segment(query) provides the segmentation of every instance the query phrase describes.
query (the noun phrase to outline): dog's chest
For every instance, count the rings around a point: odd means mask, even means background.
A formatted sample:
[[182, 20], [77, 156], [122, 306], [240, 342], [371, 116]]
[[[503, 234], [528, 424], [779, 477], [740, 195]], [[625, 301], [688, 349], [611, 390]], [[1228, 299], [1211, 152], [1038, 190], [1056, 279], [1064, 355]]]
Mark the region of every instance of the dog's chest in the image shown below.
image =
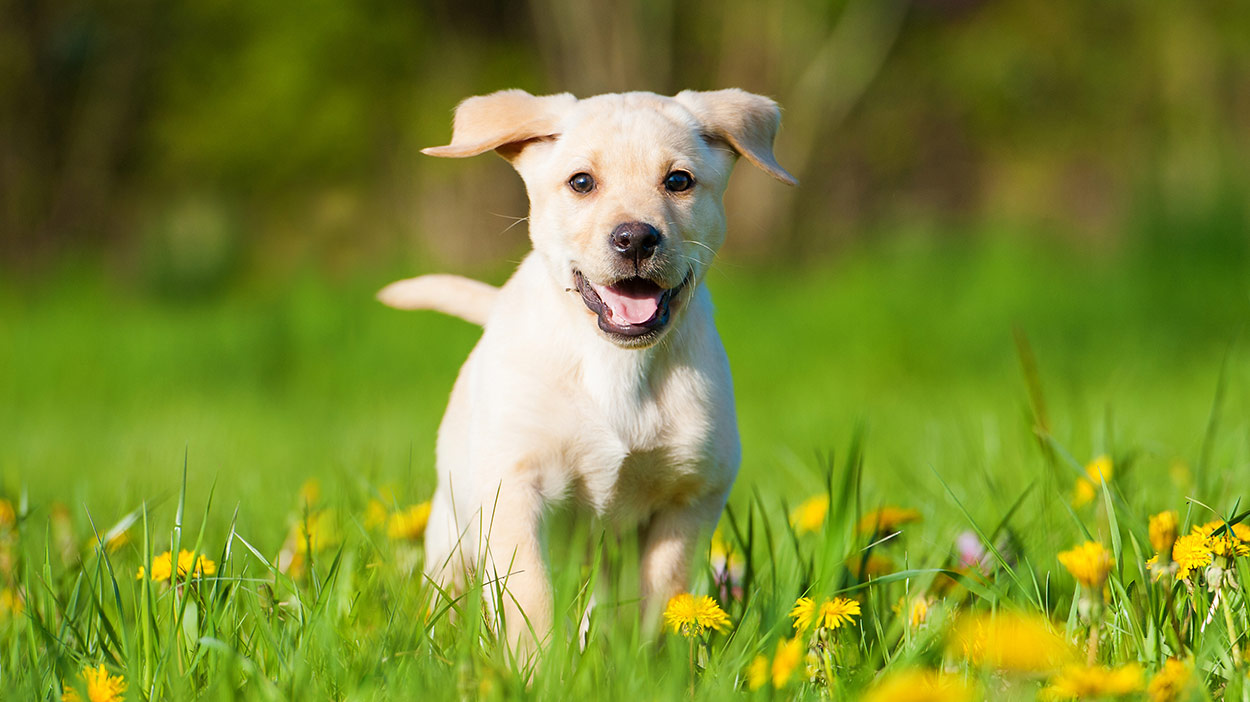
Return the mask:
[[[584, 375], [586, 423], [573, 440], [585, 444], [586, 458], [575, 467], [578, 497], [599, 513], [618, 522], [644, 518], [659, 506], [688, 503], [702, 493], [711, 456], [709, 450], [716, 427], [711, 420], [705, 392], [700, 392], [701, 377], [694, 369], [679, 367], [651, 373], [616, 374], [614, 386], [609, 378]], [[621, 385], [620, 379], [634, 380], [633, 385]]]

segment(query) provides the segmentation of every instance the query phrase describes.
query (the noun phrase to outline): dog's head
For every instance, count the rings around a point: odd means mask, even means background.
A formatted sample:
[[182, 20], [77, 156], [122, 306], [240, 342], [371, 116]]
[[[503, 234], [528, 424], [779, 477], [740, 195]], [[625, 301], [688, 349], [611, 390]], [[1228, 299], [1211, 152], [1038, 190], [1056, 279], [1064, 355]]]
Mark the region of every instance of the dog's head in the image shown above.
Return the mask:
[[529, 228], [534, 247], [546, 263], [556, 285], [577, 293], [607, 339], [623, 347], [646, 347], [656, 342], [677, 319], [725, 238], [725, 221], [722, 199], [734, 161], [741, 155], [779, 180], [793, 185], [797, 181], [776, 162], [772, 148], [781, 115], [773, 100], [734, 89], [707, 92], [685, 91], [671, 98], [648, 93], [608, 94], [580, 100], [568, 94], [537, 97], [516, 89], [467, 99], [456, 110], [452, 144], [423, 150], [428, 155], [467, 158], [493, 149], [510, 161], [525, 181], [531, 204]]

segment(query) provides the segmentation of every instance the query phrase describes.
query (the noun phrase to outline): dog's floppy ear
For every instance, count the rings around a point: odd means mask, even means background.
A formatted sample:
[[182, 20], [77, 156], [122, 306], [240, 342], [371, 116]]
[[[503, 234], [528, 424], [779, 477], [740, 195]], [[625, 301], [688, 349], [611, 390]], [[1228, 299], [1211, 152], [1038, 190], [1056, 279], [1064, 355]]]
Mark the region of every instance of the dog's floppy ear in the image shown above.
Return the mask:
[[522, 90], [514, 89], [468, 98], [458, 105], [455, 112], [452, 141], [448, 145], [423, 149], [422, 153], [432, 156], [458, 158], [474, 156], [493, 149], [509, 160], [517, 155], [525, 142], [557, 135], [560, 115], [577, 100], [569, 93], [546, 96], [534, 96]]
[[780, 109], [772, 99], [737, 89], [726, 89], [714, 91], [684, 91], [675, 96], [676, 100], [689, 110], [700, 122], [709, 136], [726, 142], [739, 154], [775, 178], [790, 185], [798, 185], [798, 180], [777, 163], [773, 153], [773, 142], [780, 125]]

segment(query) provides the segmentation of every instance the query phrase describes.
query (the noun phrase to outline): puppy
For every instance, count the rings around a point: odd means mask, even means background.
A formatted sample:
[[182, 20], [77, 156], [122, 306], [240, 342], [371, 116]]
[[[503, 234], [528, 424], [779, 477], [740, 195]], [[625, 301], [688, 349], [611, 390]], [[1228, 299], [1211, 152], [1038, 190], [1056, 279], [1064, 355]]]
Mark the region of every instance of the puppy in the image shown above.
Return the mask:
[[788, 185], [798, 182], [776, 162], [772, 150], [781, 112], [771, 99], [731, 89], [664, 96], [648, 93], [607, 94], [580, 100], [569, 94], [536, 97], [515, 89], [467, 99], [456, 108], [451, 144], [423, 150], [428, 155], [461, 159], [494, 150], [510, 162], [523, 178], [530, 201], [529, 229], [533, 249], [501, 289], [457, 276], [431, 275], [395, 282], [378, 293], [382, 303], [401, 309], [436, 309], [481, 325], [485, 330], [455, 382], [437, 440], [438, 485], [425, 538], [427, 576], [446, 588], [458, 588], [469, 571], [502, 585], [503, 600], [494, 602], [513, 650], [534, 650], [552, 625], [552, 592], [542, 553], [541, 523], [547, 506], [572, 498], [618, 528], [642, 528], [641, 585], [645, 606], [652, 613], [685, 588], [698, 536], [715, 526], [739, 468], [740, 450], [728, 360], [714, 325], [705, 275], [726, 234], [723, 192], [739, 155]]

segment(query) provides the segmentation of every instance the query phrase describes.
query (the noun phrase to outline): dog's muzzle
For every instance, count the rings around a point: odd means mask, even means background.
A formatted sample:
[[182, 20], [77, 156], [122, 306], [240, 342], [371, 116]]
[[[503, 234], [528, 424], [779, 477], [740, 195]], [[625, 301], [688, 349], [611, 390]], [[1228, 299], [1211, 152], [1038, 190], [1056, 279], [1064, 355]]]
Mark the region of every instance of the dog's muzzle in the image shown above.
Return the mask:
[[631, 340], [641, 340], [648, 335], [657, 335], [669, 323], [672, 303], [690, 281], [690, 274], [676, 287], [666, 289], [646, 278], [634, 277], [623, 279], [610, 284], [601, 285], [588, 281], [580, 271], [574, 271], [575, 287], [581, 295], [585, 306], [597, 315], [599, 328], [609, 334]]

